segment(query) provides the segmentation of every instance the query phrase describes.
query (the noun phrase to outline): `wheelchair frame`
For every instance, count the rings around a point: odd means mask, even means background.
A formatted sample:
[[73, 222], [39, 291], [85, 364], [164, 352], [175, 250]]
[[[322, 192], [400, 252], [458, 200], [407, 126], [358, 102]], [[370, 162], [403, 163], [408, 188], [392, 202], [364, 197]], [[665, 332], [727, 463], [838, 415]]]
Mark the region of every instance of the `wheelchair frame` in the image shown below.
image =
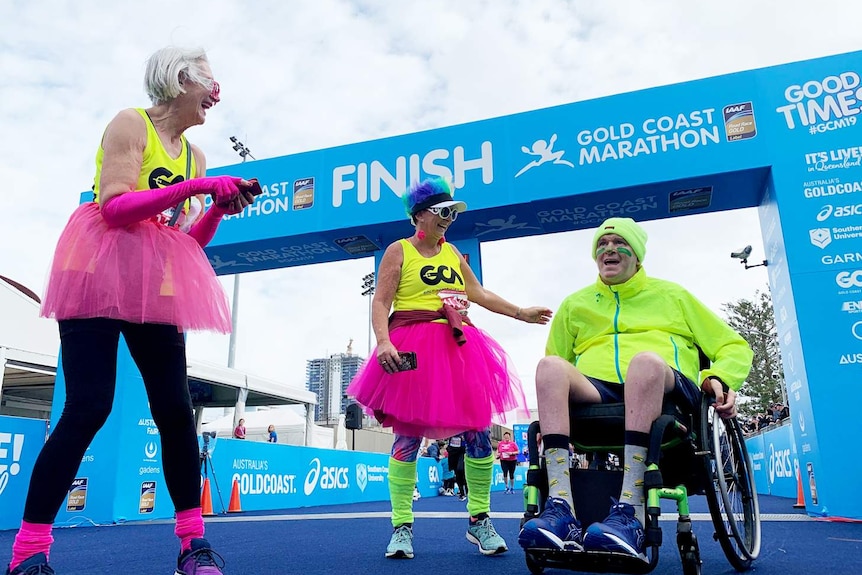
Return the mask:
[[[736, 418], [722, 419], [713, 409], [713, 397], [703, 396], [699, 414], [686, 414], [666, 400], [661, 414], [651, 428], [644, 480], [646, 513], [645, 538], [648, 561], [624, 554], [553, 549], [526, 549], [525, 554], [527, 568], [535, 575], [540, 575], [545, 567], [556, 567], [579, 571], [643, 574], [651, 572], [657, 564], [663, 534], [659, 526], [660, 499], [676, 501], [678, 511], [677, 540], [684, 575], [700, 575], [702, 563], [697, 538], [692, 530], [688, 498], [689, 494], [705, 494], [715, 530], [714, 539], [718, 540], [730, 564], [738, 571], [747, 571], [759, 554], [761, 539], [759, 508], [752, 468], [740, 426]], [[581, 453], [622, 453], [625, 416], [624, 403], [572, 406], [572, 445]], [[603, 519], [607, 511], [608, 496], [618, 496], [623, 474], [618, 471], [607, 471], [600, 482], [595, 481], [595, 470], [571, 469], [572, 491], [579, 519], [584, 529], [593, 522]], [[539, 422], [533, 421], [528, 430], [529, 469], [524, 490], [525, 512], [521, 524], [539, 515], [548, 495], [547, 476], [538, 452]]]

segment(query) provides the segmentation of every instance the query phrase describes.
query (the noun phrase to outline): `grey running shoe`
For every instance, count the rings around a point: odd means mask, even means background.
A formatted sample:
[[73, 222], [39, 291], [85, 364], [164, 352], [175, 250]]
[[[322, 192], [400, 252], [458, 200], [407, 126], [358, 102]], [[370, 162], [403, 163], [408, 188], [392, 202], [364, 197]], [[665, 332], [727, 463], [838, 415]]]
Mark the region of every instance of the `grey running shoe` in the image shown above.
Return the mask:
[[55, 575], [54, 570], [48, 565], [47, 556], [43, 553], [37, 553], [19, 564], [15, 569], [10, 571], [7, 567], [6, 575]]
[[403, 524], [395, 528], [392, 535], [385, 554], [385, 558], [401, 558], [412, 559], [414, 556], [413, 545], [412, 547], [413, 534], [411, 526]]
[[485, 517], [473, 523], [470, 523], [466, 535], [467, 540], [478, 546], [480, 552], [484, 555], [493, 555], [503, 553], [508, 550], [507, 546], [504, 540], [496, 531], [489, 517]]

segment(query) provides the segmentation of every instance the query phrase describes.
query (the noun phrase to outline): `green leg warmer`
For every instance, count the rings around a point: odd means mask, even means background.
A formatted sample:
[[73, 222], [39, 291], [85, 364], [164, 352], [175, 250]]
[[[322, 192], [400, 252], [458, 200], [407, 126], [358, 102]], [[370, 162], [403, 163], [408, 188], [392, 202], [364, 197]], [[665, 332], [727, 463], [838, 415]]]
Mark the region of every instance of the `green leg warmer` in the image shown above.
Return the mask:
[[391, 520], [394, 527], [406, 523], [412, 523], [414, 519], [413, 510], [413, 493], [416, 480], [416, 471], [417, 465], [416, 461], [410, 462], [402, 462], [390, 457], [388, 478], [392, 515]]
[[477, 459], [466, 457], [464, 461], [465, 474], [468, 487], [468, 498], [467, 509], [471, 517], [475, 517], [481, 513], [488, 513], [490, 510], [490, 494], [493, 471], [494, 455], [489, 455], [488, 457]]

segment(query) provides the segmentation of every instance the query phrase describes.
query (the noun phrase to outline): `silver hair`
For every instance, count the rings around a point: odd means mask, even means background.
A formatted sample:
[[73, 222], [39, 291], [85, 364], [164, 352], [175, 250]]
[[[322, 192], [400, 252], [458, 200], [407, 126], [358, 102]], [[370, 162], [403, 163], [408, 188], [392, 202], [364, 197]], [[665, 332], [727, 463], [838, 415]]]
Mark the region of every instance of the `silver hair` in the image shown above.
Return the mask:
[[145, 90], [154, 105], [165, 103], [170, 101], [186, 91], [179, 82], [186, 78], [205, 87], [212, 88], [213, 80], [203, 75], [200, 64], [208, 61], [205, 50], [199, 48], [191, 49], [186, 49], [174, 47], [167, 47], [159, 50], [150, 56], [147, 63], [144, 81]]

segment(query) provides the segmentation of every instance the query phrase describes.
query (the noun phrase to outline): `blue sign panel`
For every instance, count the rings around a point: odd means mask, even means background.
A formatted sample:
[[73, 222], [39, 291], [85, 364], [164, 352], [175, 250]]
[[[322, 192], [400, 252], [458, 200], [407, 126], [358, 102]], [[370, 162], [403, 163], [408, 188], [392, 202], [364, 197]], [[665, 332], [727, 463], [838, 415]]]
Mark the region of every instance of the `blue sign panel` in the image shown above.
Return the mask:
[[47, 421], [16, 417], [0, 416], [0, 530], [16, 528], [20, 525], [32, 470], [39, 452], [44, 444], [47, 432]]

